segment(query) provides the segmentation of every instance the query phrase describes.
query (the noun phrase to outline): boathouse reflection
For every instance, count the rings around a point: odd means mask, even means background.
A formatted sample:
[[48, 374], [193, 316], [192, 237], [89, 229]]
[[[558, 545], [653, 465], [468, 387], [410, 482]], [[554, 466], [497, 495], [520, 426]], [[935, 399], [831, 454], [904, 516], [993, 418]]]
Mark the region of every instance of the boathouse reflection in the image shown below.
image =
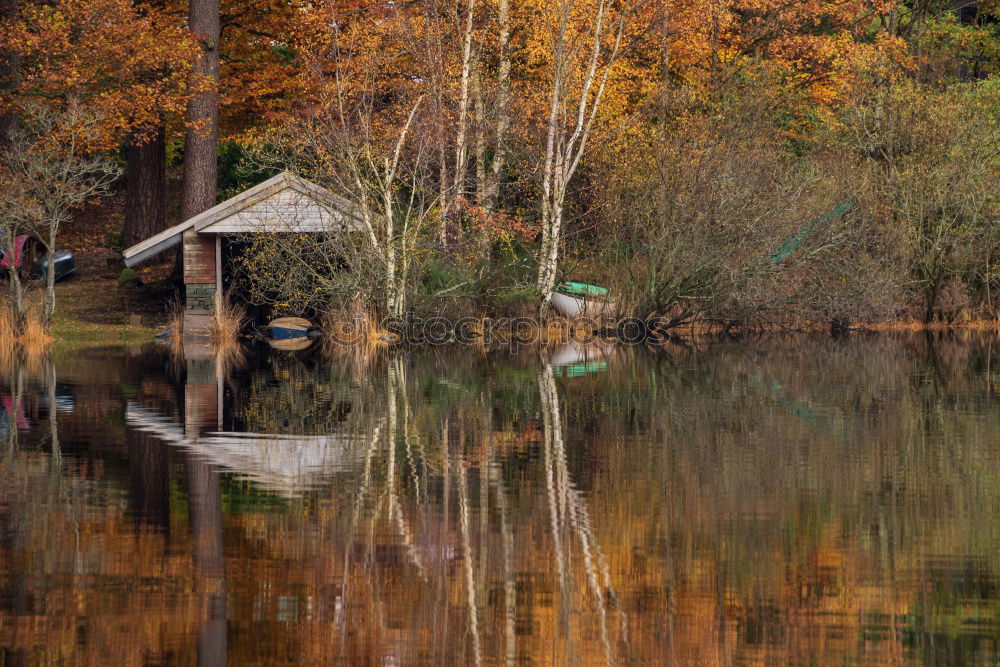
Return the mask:
[[[625, 612], [610, 612], [617, 604], [607, 565], [592, 530], [587, 504], [569, 473], [555, 371], [549, 362], [536, 367], [536, 386], [541, 398], [539, 449], [545, 476], [544, 496], [510, 488], [511, 449], [503, 450], [490, 425], [493, 401], [490, 388], [443, 385], [439, 390], [455, 392], [452, 399], [415, 402], [402, 356], [379, 361], [365, 375], [344, 374], [351, 393], [338, 394], [337, 380], [317, 377], [318, 370], [292, 361], [273, 361], [280, 382], [245, 376], [228, 396], [219, 360], [206, 356], [187, 359], [183, 425], [134, 400], [127, 404], [126, 421], [135, 438], [152, 438], [184, 452], [193, 556], [202, 611], [198, 645], [199, 664], [219, 664], [226, 656], [227, 587], [223, 524], [228, 521], [220, 475], [232, 476], [253, 489], [311, 509], [315, 522], [315, 556], [329, 580], [316, 590], [330, 590], [334, 600], [306, 599], [308, 613], [332, 613], [339, 633], [338, 657], [352, 660], [376, 650], [406, 661], [412, 640], [390, 629], [402, 625], [410, 632], [430, 633], [435, 659], [483, 663], [485, 656], [500, 655], [508, 665], [518, 661], [518, 639], [535, 610], [519, 613], [518, 572], [536, 569], [541, 549], [550, 549], [551, 579], [531, 585], [555, 593], [558, 603], [559, 656], [570, 657], [575, 641], [596, 629], [604, 659], [612, 662], [627, 636]], [[530, 530], [517, 530], [510, 505], [542, 501], [550, 539], [539, 543]], [[313, 408], [293, 399], [298, 387], [326, 405], [325, 420], [303, 421], [298, 413]], [[249, 432], [222, 430], [227, 423], [243, 425]], [[388, 608], [407, 619], [386, 617]], [[305, 433], [282, 431], [287, 424]], [[532, 564], [518, 564], [519, 558], [532, 558]], [[456, 616], [455, 600], [465, 609]]]

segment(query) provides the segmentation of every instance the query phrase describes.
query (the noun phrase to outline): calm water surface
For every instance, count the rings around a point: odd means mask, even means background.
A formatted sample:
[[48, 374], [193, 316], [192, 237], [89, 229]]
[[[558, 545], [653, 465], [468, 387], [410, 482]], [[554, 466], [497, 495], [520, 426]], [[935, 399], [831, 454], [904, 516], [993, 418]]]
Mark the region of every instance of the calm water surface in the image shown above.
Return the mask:
[[661, 350], [567, 348], [548, 354], [441, 349], [366, 360], [325, 358], [317, 352], [256, 353], [239, 363], [170, 359], [161, 348], [57, 350], [51, 360], [0, 366], [0, 648], [3, 664], [476, 664], [991, 663], [999, 660], [1000, 616], [1000, 342], [984, 336], [922, 335], [728, 342]]

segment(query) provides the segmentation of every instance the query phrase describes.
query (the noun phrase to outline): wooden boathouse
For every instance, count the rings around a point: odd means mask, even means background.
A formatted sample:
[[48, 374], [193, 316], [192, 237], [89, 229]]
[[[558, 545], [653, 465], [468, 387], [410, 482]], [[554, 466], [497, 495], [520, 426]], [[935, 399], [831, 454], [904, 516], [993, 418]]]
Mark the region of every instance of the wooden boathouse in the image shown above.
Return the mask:
[[163, 231], [125, 250], [124, 257], [126, 266], [132, 267], [183, 243], [183, 279], [185, 291], [185, 333], [195, 330], [205, 330], [223, 292], [223, 240], [226, 235], [243, 235], [253, 233], [335, 233], [358, 230], [362, 224], [354, 206], [345, 199], [292, 173], [285, 171], [181, 223]]

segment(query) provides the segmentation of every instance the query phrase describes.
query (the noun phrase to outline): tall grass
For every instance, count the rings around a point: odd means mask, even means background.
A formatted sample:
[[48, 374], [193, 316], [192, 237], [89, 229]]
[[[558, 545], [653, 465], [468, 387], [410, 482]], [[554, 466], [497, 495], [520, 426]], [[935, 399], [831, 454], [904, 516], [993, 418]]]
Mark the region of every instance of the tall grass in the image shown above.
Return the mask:
[[47, 326], [43, 323], [39, 307], [28, 308], [23, 326], [19, 329], [16, 324], [13, 310], [7, 303], [0, 299], [0, 355], [9, 355], [19, 348], [29, 351], [43, 351], [54, 340], [49, 334]]
[[33, 307], [29, 309], [22, 327], [18, 330], [12, 308], [6, 301], [0, 299], [0, 367], [3, 371], [23, 364], [32, 372], [38, 372], [48, 352], [50, 344], [53, 340], [42, 321], [39, 307]]
[[175, 298], [170, 304], [167, 309], [167, 321], [169, 333], [168, 340], [171, 348], [175, 350], [182, 350], [184, 319], [184, 306], [179, 298]]
[[24, 328], [19, 339], [20, 344], [22, 345], [29, 357], [43, 355], [49, 344], [54, 340], [49, 334], [48, 328], [42, 321], [40, 310], [38, 307], [33, 307], [28, 310]]
[[378, 318], [361, 305], [360, 302], [354, 302], [350, 306], [327, 313], [321, 323], [324, 347], [327, 352], [335, 353], [364, 351], [371, 352], [384, 348], [395, 341], [395, 334], [384, 328]]
[[212, 320], [211, 337], [211, 342], [216, 354], [216, 359], [218, 366], [218, 372], [225, 376], [236, 370], [243, 368], [246, 364], [246, 357], [240, 338], [243, 331], [249, 322], [249, 318], [245, 307], [235, 302], [230, 291], [226, 291], [220, 300], [215, 315]]
[[245, 307], [235, 302], [230, 291], [226, 291], [218, 303], [217, 311], [212, 320], [211, 337], [213, 345], [220, 351], [227, 346], [239, 346], [239, 338], [249, 319]]
[[15, 328], [13, 315], [9, 306], [5, 303], [0, 302], [0, 359], [5, 361], [13, 358], [17, 351], [18, 343], [18, 335]]

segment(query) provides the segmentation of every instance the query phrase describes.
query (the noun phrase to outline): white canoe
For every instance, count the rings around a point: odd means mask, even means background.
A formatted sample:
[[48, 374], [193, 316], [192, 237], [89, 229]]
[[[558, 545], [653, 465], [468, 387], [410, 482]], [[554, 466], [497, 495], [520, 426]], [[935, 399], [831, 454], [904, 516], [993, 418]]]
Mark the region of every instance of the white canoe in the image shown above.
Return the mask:
[[613, 314], [615, 307], [615, 302], [599, 299], [568, 295], [558, 292], [554, 292], [551, 301], [552, 307], [563, 316], [571, 318], [580, 318], [584, 317], [595, 318]]

